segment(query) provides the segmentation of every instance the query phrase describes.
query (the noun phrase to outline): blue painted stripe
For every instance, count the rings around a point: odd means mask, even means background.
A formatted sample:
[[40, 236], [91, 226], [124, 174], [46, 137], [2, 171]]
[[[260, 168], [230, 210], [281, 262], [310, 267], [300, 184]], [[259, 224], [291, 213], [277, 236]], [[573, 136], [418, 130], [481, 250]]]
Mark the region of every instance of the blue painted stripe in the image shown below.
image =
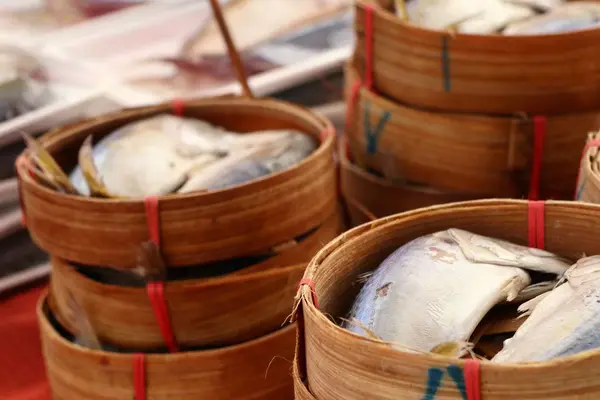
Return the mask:
[[373, 154], [377, 152], [377, 150], [379, 139], [386, 125], [391, 118], [391, 112], [387, 111], [383, 112], [377, 124], [374, 129], [371, 128], [370, 119], [370, 102], [366, 102], [364, 109], [364, 128], [366, 139], [367, 154]]
[[441, 56], [442, 60], [442, 68], [444, 89], [447, 93], [451, 91], [451, 82], [450, 61], [449, 50], [451, 37], [448, 35], [442, 35], [442, 52]]
[[435, 368], [431, 368], [428, 370], [428, 374], [426, 390], [421, 400], [434, 400], [436, 396], [438, 390], [441, 385], [442, 380], [444, 373], [443, 369]]
[[461, 393], [463, 400], [467, 400], [466, 388], [463, 369], [460, 367], [455, 365], [451, 365], [446, 368], [448, 373], [455, 383], [456, 386]]

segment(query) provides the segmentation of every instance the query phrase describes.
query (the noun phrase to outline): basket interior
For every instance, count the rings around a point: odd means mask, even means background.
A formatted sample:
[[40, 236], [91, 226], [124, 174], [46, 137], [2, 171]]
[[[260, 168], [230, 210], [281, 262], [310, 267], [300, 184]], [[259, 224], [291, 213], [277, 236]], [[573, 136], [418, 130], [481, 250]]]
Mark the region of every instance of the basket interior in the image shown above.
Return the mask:
[[[185, 108], [184, 117], [200, 119], [235, 132], [245, 133], [261, 130], [284, 129], [293, 129], [306, 133], [318, 140], [324, 127], [317, 119], [302, 118], [297, 109], [292, 112], [287, 105], [283, 107], [269, 101], [264, 104], [260, 101], [244, 102], [237, 101], [231, 104], [223, 102], [212, 104], [192, 105]], [[126, 110], [95, 119], [92, 123], [85, 121], [68, 129], [61, 133], [56, 133], [54, 137], [48, 141], [48, 149], [60, 166], [69, 172], [77, 163], [77, 157], [79, 149], [88, 136], [92, 134], [94, 143], [126, 124], [158, 115], [171, 113], [171, 106], [161, 106], [136, 110]]]
[[[417, 211], [388, 218], [389, 223], [378, 223], [366, 224], [354, 231], [332, 252], [316, 267], [311, 263], [314, 274], [313, 278], [316, 283], [320, 312], [335, 318], [335, 322], [339, 323], [339, 317], [346, 317], [349, 310], [361, 287], [360, 276], [374, 269], [390, 254], [400, 246], [418, 237], [451, 228], [457, 228], [527, 246], [527, 203], [522, 201], [488, 201], [489, 206], [475, 206], [469, 207], [468, 203], [457, 203], [453, 205]], [[578, 218], [573, 218], [578, 213], [567, 205], [559, 207], [550, 213], [551, 207], [546, 205], [546, 249], [573, 260], [585, 254], [589, 256], [600, 252], [600, 243], [592, 239], [593, 221], [600, 222], [597, 207], [593, 206], [595, 212]], [[486, 204], [485, 201], [472, 203]]]

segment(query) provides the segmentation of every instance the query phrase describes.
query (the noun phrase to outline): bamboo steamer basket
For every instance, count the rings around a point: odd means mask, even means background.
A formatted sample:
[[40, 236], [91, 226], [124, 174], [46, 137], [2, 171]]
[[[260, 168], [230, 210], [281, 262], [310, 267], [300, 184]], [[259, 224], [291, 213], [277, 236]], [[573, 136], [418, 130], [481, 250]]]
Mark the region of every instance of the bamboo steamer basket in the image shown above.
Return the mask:
[[356, 5], [356, 52], [353, 63], [359, 70], [361, 76], [365, 77], [368, 46], [366, 34], [368, 7], [372, 7], [372, 74], [373, 88], [387, 97], [399, 102], [425, 108], [450, 111], [508, 114], [519, 111], [534, 114], [553, 114], [591, 111], [600, 108], [600, 84], [597, 65], [591, 62], [600, 51], [600, 28], [561, 34], [517, 36], [452, 34], [445, 32], [426, 29], [404, 22], [393, 13], [382, 8], [374, 0], [357, 0]]
[[[481, 115], [434, 112], [413, 108], [389, 100], [362, 87], [354, 100], [353, 110], [346, 133], [352, 153], [359, 165], [376, 171], [389, 179], [414, 182], [445, 191], [471, 194], [471, 197], [521, 197], [527, 195], [534, 163], [535, 129], [534, 120], [521, 116], [494, 117]], [[571, 199], [577, 172], [577, 165], [585, 139], [585, 133], [600, 126], [600, 111], [547, 117], [541, 147], [539, 190], [542, 198]], [[373, 135], [378, 123], [387, 114], [390, 118], [376, 135], [377, 147], [369, 147], [369, 135]], [[358, 79], [356, 71], [350, 66], [346, 67], [346, 87], [351, 89]]]
[[600, 145], [600, 132], [590, 133], [587, 143], [583, 150], [580, 165], [580, 175], [578, 178], [578, 183], [577, 190], [575, 193], [575, 200], [580, 200], [585, 202], [600, 203], [600, 166], [598, 162], [598, 158], [599, 154], [598, 149]]
[[[341, 173], [340, 178], [342, 195], [353, 199], [365, 208], [372, 215], [379, 218], [398, 213], [433, 205], [474, 199], [476, 197], [463, 194], [458, 194], [442, 191], [425, 186], [397, 183], [381, 178], [358, 167], [349, 160], [347, 152], [340, 150], [338, 156], [340, 160]], [[363, 223], [368, 221], [367, 219], [357, 220]]]
[[[528, 202], [520, 200], [480, 200], [431, 207], [388, 217], [355, 228], [345, 233], [323, 248], [309, 265], [303, 279], [314, 281], [319, 308], [315, 307], [310, 286], [302, 285], [299, 291], [298, 328], [299, 332], [297, 357], [301, 375], [314, 397], [319, 400], [346, 399], [418, 399], [431, 398], [426, 395], [428, 370], [435, 367], [444, 370], [451, 364], [463, 370], [466, 361], [428, 354], [408, 353], [392, 349], [386, 342], [371, 339], [354, 334], [334, 324], [331, 319], [345, 314], [350, 308], [360, 288], [356, 283], [359, 275], [374, 269], [393, 251], [403, 244], [420, 236], [453, 227], [526, 245], [528, 237]], [[480, 366], [481, 398], [488, 400], [528, 399], [553, 399], [557, 400], [594, 399], [600, 397], [600, 349], [552, 361], [521, 364], [497, 364], [482, 362]], [[600, 254], [600, 244], [597, 239], [600, 223], [600, 206], [588, 203], [549, 201], [545, 204], [545, 249], [575, 260], [584, 253], [589, 255]], [[465, 399], [447, 374], [435, 398], [440, 400]]]
[[[330, 123], [325, 119], [303, 108], [279, 101], [241, 98], [191, 100], [185, 105], [184, 116], [203, 119], [231, 130], [243, 132], [265, 129], [297, 129], [321, 141], [319, 148], [303, 161], [287, 170], [228, 189], [182, 195], [159, 196], [159, 215], [161, 230], [161, 249], [166, 263], [171, 267], [199, 264], [238, 257], [254, 255], [293, 238], [324, 223], [335, 211], [337, 200], [333, 154], [335, 137]], [[110, 200], [68, 195], [50, 190], [35, 182], [27, 173], [22, 164], [17, 173], [22, 183], [23, 200], [29, 229], [33, 239], [40, 247], [57, 257], [83, 264], [99, 266], [108, 265], [125, 268], [135, 267], [136, 246], [149, 238], [144, 203], [141, 199]], [[97, 139], [128, 123], [172, 111], [170, 103], [155, 106], [117, 112], [62, 129], [44, 140], [44, 145], [66, 171], [76, 164], [77, 150], [87, 136], [91, 134]]]
[[[193, 279], [169, 281], [165, 286], [165, 295], [170, 311], [172, 329], [179, 345], [185, 348], [196, 347], [214, 347], [242, 343], [278, 329], [289, 314], [289, 308], [307, 264], [323, 245], [333, 239], [344, 230], [341, 214], [336, 212], [325, 224], [303, 241], [273, 257], [255, 265], [226, 275], [202, 279]], [[65, 260], [54, 258], [51, 288], [48, 304], [51, 311], [63, 327], [73, 334], [77, 333], [69, 296], [73, 295], [82, 306], [100, 340], [104, 343], [120, 348], [135, 349], [147, 351], [164, 347], [164, 342], [150, 301], [143, 287], [128, 287], [102, 283], [89, 277], [77, 270]]]
[[[145, 387], [148, 399], [159, 400], [163, 399], [194, 400], [200, 399], [223, 400], [237, 399], [260, 400], [281, 400], [293, 398], [293, 386], [290, 374], [290, 361], [293, 356], [295, 329], [292, 325], [255, 340], [226, 348], [169, 354], [145, 354]], [[135, 398], [134, 379], [134, 362], [136, 355], [90, 350], [74, 344], [64, 338], [50, 322], [44, 296], [38, 305], [38, 317], [41, 331], [42, 345], [50, 385], [54, 400], [129, 400]]]

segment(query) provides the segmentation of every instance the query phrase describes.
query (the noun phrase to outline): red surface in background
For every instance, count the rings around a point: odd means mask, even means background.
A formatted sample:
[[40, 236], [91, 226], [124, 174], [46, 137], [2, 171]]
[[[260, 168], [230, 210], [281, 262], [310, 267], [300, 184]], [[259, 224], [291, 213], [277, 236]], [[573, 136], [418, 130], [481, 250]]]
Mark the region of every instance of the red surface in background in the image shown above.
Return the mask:
[[0, 399], [21, 400], [50, 400], [51, 398], [45, 373], [45, 369], [41, 353], [39, 330], [36, 317], [36, 304], [42, 292], [46, 287], [46, 283], [27, 288], [19, 292], [0, 297]]

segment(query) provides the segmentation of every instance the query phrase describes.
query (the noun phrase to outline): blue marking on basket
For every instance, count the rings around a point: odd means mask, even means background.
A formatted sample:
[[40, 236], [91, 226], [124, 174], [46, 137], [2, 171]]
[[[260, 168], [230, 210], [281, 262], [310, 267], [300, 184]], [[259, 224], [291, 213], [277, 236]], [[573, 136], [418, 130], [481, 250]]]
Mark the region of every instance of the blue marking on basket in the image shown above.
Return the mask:
[[455, 365], [451, 365], [447, 367], [447, 371], [449, 375], [454, 381], [456, 386], [461, 393], [464, 400], [468, 399], [467, 397], [466, 388], [463, 369], [460, 367]]
[[387, 123], [391, 118], [391, 113], [388, 111], [384, 111], [381, 116], [377, 124], [374, 129], [371, 129], [370, 118], [370, 102], [366, 100], [364, 110], [364, 128], [366, 139], [367, 154], [375, 154], [377, 150], [378, 140], [384, 128]]
[[443, 79], [444, 89], [447, 93], [451, 91], [451, 83], [450, 64], [449, 49], [450, 43], [450, 39], [451, 39], [449, 35], [443, 35], [442, 38], [442, 55], [441, 53]]
[[580, 200], [581, 198], [582, 193], [585, 187], [586, 182], [586, 178], [584, 175], [582, 178], [582, 181], [578, 188], [577, 193], [576, 199], [574, 200]]
[[428, 371], [427, 383], [426, 390], [422, 399], [420, 400], [434, 400], [436, 396], [438, 390], [441, 385], [442, 380], [444, 373], [443, 369], [437, 368], [430, 368]]

